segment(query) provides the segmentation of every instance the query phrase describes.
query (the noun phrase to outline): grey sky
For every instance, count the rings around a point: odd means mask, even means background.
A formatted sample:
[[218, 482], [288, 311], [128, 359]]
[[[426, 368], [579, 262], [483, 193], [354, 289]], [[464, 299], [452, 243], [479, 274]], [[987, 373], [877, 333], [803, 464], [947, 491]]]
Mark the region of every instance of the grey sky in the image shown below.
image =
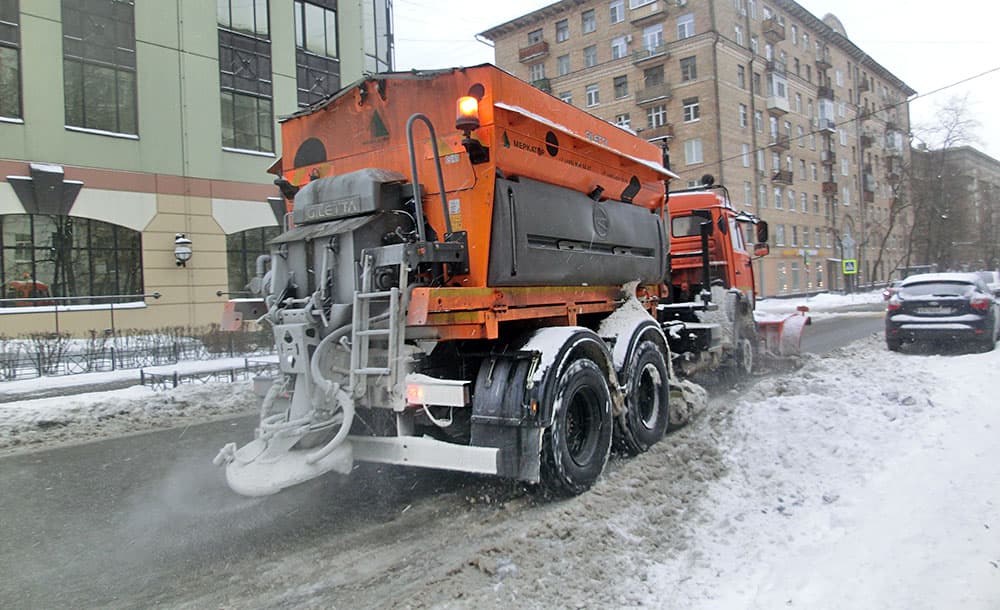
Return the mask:
[[[841, 20], [851, 41], [918, 92], [911, 105], [912, 122], [915, 131], [923, 124], [933, 122], [936, 109], [954, 96], [969, 96], [971, 115], [981, 123], [977, 148], [1000, 160], [1000, 116], [992, 110], [1000, 94], [1000, 70], [937, 93], [931, 92], [970, 77], [1000, 67], [1000, 38], [996, 31], [1000, 8], [993, 3], [980, 0], [952, 0], [946, 3], [927, 0], [798, 0], [801, 5], [819, 18], [831, 11]], [[495, 3], [461, 3], [438, 0], [395, 0], [396, 54], [398, 69], [448, 67], [493, 62], [493, 49], [473, 39], [476, 33], [552, 3], [545, 0], [507, 0]]]

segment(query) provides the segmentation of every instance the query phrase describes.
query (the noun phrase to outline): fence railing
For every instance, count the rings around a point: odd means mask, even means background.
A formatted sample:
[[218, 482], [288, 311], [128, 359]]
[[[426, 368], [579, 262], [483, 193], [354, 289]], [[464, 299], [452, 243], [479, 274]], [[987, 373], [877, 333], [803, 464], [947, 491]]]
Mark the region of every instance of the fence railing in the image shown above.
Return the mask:
[[231, 357], [273, 353], [273, 335], [269, 328], [251, 331], [229, 332], [214, 330], [199, 335], [185, 336], [150, 335], [146, 336], [95, 336], [90, 339], [74, 342], [64, 336], [38, 337], [0, 342], [0, 382], [49, 376], [61, 376], [85, 373], [94, 373], [171, 364], [193, 360], [208, 360]]

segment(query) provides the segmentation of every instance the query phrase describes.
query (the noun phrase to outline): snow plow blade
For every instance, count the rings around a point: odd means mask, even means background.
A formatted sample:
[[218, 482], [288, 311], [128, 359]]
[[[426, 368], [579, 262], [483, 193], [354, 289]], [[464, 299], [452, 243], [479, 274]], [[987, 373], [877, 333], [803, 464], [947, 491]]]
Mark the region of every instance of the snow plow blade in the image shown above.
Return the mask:
[[273, 440], [269, 443], [257, 438], [238, 450], [233, 443], [226, 445], [215, 459], [216, 466], [225, 464], [227, 483], [232, 490], [241, 495], [253, 497], [272, 495], [288, 487], [305, 482], [331, 471], [347, 474], [353, 469], [353, 454], [350, 442], [343, 442], [331, 451], [317, 459], [315, 451], [291, 450], [276, 446]]
[[811, 318], [807, 315], [808, 307], [800, 306], [796, 313], [786, 315], [764, 314], [758, 312], [754, 314], [761, 354], [773, 358], [786, 358], [800, 355], [800, 342], [804, 327], [811, 324]]

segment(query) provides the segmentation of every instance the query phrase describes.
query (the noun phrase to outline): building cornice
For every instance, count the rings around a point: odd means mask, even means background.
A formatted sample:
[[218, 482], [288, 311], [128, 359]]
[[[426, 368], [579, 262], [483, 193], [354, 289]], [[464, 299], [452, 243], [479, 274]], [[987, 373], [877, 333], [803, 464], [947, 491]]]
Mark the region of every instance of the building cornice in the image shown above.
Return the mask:
[[562, 0], [496, 26], [477, 34], [477, 37], [482, 37], [494, 41], [520, 29], [558, 16], [572, 8], [591, 3], [594, 0]]

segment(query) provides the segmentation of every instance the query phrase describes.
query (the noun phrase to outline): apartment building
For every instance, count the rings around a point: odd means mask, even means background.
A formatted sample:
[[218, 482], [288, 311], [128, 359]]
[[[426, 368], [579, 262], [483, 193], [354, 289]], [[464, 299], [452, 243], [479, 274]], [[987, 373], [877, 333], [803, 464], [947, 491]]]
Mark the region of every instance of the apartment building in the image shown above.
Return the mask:
[[171, 326], [202, 326], [220, 321], [224, 299], [245, 289], [267, 239], [277, 233], [286, 205], [267, 171], [282, 155], [277, 118], [324, 97], [367, 73], [392, 69], [392, 0], [339, 3], [335, 0], [0, 0], [0, 287], [0, 336], [52, 330], [57, 316], [62, 330], [77, 333], [109, 328], [159, 328]]
[[1000, 270], [1000, 161], [970, 146], [955, 146], [931, 150], [922, 147], [912, 151], [912, 199], [916, 220], [908, 259], [911, 265], [936, 265], [938, 269], [973, 270]]
[[[496, 64], [561, 99], [668, 148], [672, 169], [681, 176], [680, 188], [696, 185], [706, 173], [728, 187], [733, 204], [761, 215], [771, 226], [771, 254], [756, 263], [760, 292], [766, 296], [845, 287], [882, 280], [892, 269], [886, 264], [903, 250], [905, 233], [890, 211], [908, 196], [902, 170], [908, 159], [909, 116], [907, 98], [916, 92], [850, 41], [842, 24], [832, 14], [820, 19], [790, 0], [563, 0], [489, 29], [480, 35], [495, 43]], [[843, 260], [857, 260], [858, 276], [844, 274]]]

